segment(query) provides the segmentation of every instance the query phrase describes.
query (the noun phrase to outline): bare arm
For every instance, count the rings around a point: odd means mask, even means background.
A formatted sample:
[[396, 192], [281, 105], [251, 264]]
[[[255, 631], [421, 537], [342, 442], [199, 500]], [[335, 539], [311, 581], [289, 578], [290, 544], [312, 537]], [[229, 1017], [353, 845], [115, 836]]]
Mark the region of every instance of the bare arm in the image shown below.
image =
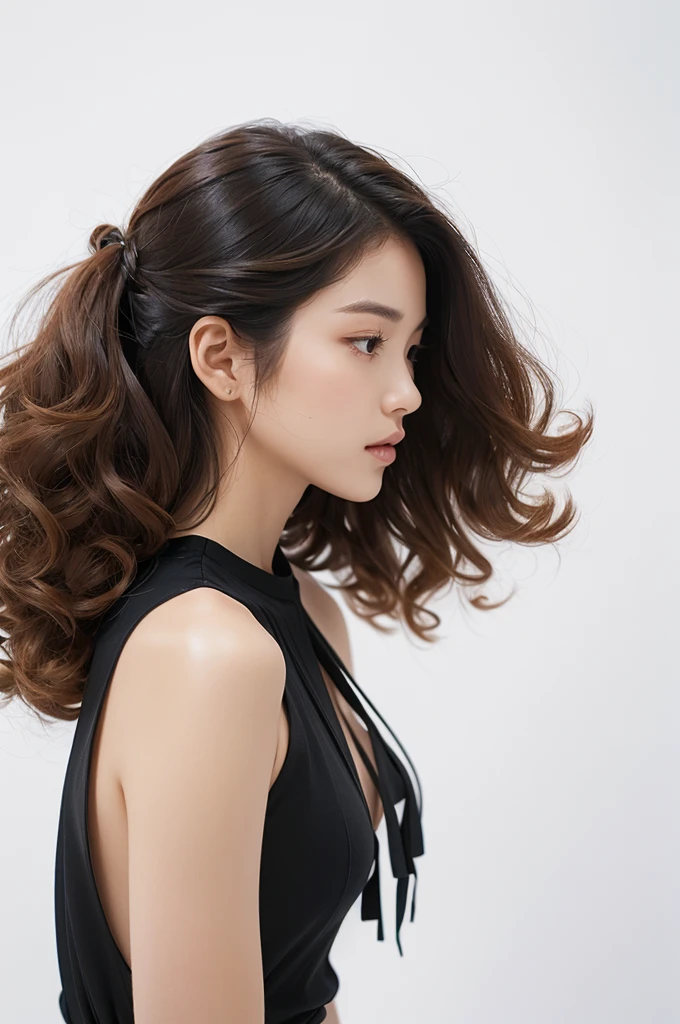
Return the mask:
[[136, 703], [121, 771], [128, 818], [131, 970], [136, 1024], [184, 1024], [191, 1019], [207, 1024], [238, 1021], [242, 1024], [264, 1024], [264, 995], [258, 905], [262, 837], [270, 778], [276, 749], [279, 709], [285, 683], [285, 662], [278, 644], [246, 608], [217, 590], [199, 588], [173, 598], [152, 611], [143, 622], [134, 657], [127, 660], [129, 681], [135, 688]]

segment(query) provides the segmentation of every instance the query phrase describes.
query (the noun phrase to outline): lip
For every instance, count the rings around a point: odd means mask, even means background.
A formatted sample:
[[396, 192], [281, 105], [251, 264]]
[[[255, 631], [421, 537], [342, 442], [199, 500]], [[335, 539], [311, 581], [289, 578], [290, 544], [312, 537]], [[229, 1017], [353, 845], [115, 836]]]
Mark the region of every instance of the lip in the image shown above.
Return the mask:
[[394, 445], [400, 442], [405, 436], [405, 431], [402, 429], [396, 431], [384, 439], [366, 446], [367, 447], [376, 447], [380, 445]]

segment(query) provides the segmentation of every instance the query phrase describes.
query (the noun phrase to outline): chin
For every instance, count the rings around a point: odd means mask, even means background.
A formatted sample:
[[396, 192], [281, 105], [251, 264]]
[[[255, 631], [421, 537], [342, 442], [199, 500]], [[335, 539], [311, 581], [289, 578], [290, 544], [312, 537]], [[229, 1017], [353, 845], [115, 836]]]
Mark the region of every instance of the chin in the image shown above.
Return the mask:
[[374, 472], [371, 480], [367, 473], [362, 481], [358, 479], [358, 474], [352, 481], [336, 482], [332, 483], [328, 481], [316, 485], [328, 493], [344, 500], [359, 503], [372, 500], [380, 492], [382, 485], [382, 472]]

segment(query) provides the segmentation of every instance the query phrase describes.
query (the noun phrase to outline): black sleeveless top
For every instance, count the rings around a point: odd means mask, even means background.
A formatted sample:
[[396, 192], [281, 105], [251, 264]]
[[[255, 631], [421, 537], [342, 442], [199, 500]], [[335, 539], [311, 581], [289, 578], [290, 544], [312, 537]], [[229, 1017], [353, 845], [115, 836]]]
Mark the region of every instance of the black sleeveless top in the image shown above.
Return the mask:
[[[414, 919], [417, 874], [413, 859], [424, 853], [421, 825], [422, 793], [415, 767], [391, 728], [413, 771], [419, 789], [419, 802], [404, 764], [383, 738], [355, 693], [355, 688], [387, 726], [307, 613], [300, 600], [299, 585], [279, 544], [276, 549], [270, 574], [214, 540], [193, 534], [169, 539], [154, 556], [139, 563], [136, 576], [123, 595], [106, 612], [97, 628], [91, 663], [65, 775], [58, 828], [55, 867], [55, 923], [61, 990], [58, 1005], [67, 1024], [133, 1024], [132, 973], [109, 929], [97, 889], [91, 863], [87, 825], [88, 774], [95, 731], [107, 688], [125, 641], [144, 615], [171, 597], [197, 587], [213, 587], [242, 602], [277, 641], [286, 661], [284, 702], [289, 722], [289, 746], [284, 763], [269, 791], [263, 834], [259, 899], [266, 1024], [317, 1024], [326, 1018], [325, 1007], [338, 992], [339, 980], [327, 957], [344, 917], [361, 894], [361, 919], [378, 921], [377, 938], [383, 940], [379, 870], [379, 845], [356, 766], [319, 667], [320, 663], [368, 730], [378, 770], [377, 775], [360, 743], [356, 743], [383, 801], [392, 872], [396, 880], [396, 942], [402, 956], [399, 932], [406, 906], [409, 875], [414, 875], [410, 920]], [[401, 822], [394, 806], [404, 800]]]

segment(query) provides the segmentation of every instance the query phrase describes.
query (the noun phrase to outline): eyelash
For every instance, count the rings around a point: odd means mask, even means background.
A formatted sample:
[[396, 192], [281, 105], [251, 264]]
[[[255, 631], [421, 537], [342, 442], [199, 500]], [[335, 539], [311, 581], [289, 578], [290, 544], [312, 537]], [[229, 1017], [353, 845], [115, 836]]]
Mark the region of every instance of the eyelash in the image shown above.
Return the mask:
[[[387, 340], [380, 331], [377, 333], [352, 339], [352, 348], [354, 353], [372, 359], [376, 356]], [[355, 345], [356, 342], [362, 342], [365, 341], [375, 341], [377, 344], [373, 352], [369, 353], [360, 352]], [[419, 352], [426, 347], [423, 343], [411, 347], [411, 350], [415, 350], [415, 357], [409, 360], [415, 364]]]

